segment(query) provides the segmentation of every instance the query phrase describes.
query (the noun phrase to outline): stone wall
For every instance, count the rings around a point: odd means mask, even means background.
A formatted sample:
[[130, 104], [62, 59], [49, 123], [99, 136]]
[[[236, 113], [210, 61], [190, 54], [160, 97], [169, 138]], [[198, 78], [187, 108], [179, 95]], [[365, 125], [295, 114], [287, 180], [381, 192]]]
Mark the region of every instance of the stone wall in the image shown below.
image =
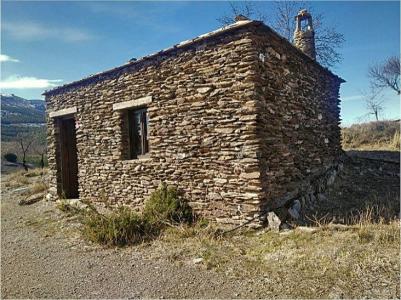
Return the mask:
[[[330, 168], [341, 151], [340, 139], [338, 97], [339, 79], [309, 60], [298, 50], [279, 38], [264, 26], [254, 24], [188, 46], [100, 76], [100, 78], [76, 85], [68, 86], [46, 96], [48, 112], [77, 106], [76, 121], [80, 198], [93, 201], [101, 201], [105, 199], [139, 209], [152, 191], [163, 181], [179, 186], [197, 213], [207, 218], [225, 223], [238, 224], [257, 216], [262, 211], [279, 206], [303, 184], [307, 177]], [[151, 150], [147, 159], [126, 160], [126, 143], [124, 146], [123, 113], [112, 110], [113, 104], [140, 98], [152, 95], [152, 101], [148, 106], [150, 125], [149, 144]], [[49, 166], [51, 178], [51, 190], [55, 193], [59, 181], [56, 160], [58, 146], [57, 127], [54, 119], [48, 117]]]
[[[176, 185], [183, 190], [191, 205], [201, 215], [224, 222], [235, 223], [254, 216], [259, 210], [261, 195], [260, 175], [257, 157], [256, 120], [256, 103], [254, 99], [254, 50], [247, 30], [237, 30], [236, 33], [224, 34], [210, 41], [199, 43], [153, 60], [129, 67], [118, 72], [105, 76], [101, 80], [65, 88], [46, 97], [48, 112], [73, 106], [77, 106], [76, 124], [79, 172], [79, 186], [80, 198], [95, 201], [105, 199], [139, 208], [152, 191], [163, 181]], [[150, 155], [149, 159], [126, 160], [122, 135], [122, 115], [112, 109], [113, 104], [152, 95], [152, 102], [148, 106], [150, 121]], [[53, 119], [48, 118], [49, 138], [49, 164], [52, 192], [56, 190], [58, 180], [56, 167], [57, 143], [56, 127]]]
[[261, 145], [260, 161], [261, 167], [261, 176], [265, 201], [262, 210], [267, 210], [284, 205], [286, 201], [309, 189], [304, 186], [309, 179], [318, 175], [324, 176], [324, 172], [336, 166], [341, 150], [339, 94], [341, 79], [331, 74], [286, 42], [266, 28], [254, 33], [253, 39], [259, 55], [257, 67], [256, 90], [258, 102], [258, 126], [257, 130]]

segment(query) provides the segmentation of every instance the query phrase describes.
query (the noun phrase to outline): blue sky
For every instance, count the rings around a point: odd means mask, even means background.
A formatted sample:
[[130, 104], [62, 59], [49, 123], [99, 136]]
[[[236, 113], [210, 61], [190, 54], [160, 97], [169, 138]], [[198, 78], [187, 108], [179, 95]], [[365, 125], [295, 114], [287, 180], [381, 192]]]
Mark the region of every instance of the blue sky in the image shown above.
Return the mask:
[[[22, 2], [2, 1], [1, 34], [1, 77], [2, 85], [14, 88], [3, 88], [1, 93], [12, 93], [30, 99], [42, 99], [41, 93], [52, 86], [67, 83], [127, 62], [130, 58], [143, 56], [220, 27], [219, 23], [216, 19], [229, 11], [229, 2], [87, 2], [83, 1], [71, 2]], [[347, 2], [313, 2], [309, 3], [315, 10], [324, 13], [326, 23], [337, 28], [345, 37], [346, 41], [342, 49], [343, 61], [331, 70], [347, 81], [341, 88], [342, 108], [341, 113], [344, 125], [368, 119], [361, 117], [367, 113], [362, 94], [370, 87], [367, 75], [368, 66], [400, 52], [400, 2]], [[383, 94], [385, 101], [384, 118], [400, 118], [400, 99], [394, 92], [388, 91]], [[257, 2], [255, 6], [269, 13], [274, 6], [274, 2]]]

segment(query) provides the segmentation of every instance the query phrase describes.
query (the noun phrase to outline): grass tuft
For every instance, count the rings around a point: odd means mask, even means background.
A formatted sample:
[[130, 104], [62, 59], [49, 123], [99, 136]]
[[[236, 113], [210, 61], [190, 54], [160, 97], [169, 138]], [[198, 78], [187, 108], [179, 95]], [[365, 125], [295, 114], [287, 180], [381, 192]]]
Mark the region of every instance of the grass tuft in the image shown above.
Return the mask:
[[83, 215], [83, 224], [82, 233], [85, 238], [93, 242], [110, 246], [121, 246], [137, 244], [153, 238], [159, 234], [159, 228], [150, 223], [140, 215], [125, 207], [120, 207], [108, 215], [103, 215], [95, 211], [91, 210]]
[[43, 182], [38, 182], [34, 183], [30, 189], [30, 193], [33, 194], [39, 193], [47, 190], [48, 188], [48, 186]]

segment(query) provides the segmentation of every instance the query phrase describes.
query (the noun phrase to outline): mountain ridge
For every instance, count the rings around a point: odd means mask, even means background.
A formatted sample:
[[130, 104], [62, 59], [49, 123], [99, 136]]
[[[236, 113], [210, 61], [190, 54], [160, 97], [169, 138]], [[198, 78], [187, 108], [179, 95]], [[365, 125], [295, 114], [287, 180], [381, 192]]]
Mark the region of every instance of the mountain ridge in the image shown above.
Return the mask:
[[13, 94], [9, 95], [1, 94], [1, 124], [15, 124], [34, 123], [38, 123], [45, 124], [45, 113], [46, 107], [44, 101], [36, 99], [30, 100], [17, 96]]
[[15, 140], [18, 134], [23, 134], [46, 130], [46, 121], [45, 112], [46, 108], [45, 101], [37, 99], [29, 100], [18, 96], [14, 94], [9, 95], [7, 94], [0, 94], [1, 104], [1, 141], [11, 141]]

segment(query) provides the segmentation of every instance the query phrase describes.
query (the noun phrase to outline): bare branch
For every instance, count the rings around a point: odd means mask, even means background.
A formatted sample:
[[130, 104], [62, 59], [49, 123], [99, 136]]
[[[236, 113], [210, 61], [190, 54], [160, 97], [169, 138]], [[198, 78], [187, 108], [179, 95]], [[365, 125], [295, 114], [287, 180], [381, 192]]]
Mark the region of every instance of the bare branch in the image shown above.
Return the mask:
[[310, 12], [313, 17], [313, 23], [315, 34], [315, 44], [317, 60], [322, 66], [331, 67], [342, 61], [342, 57], [339, 51], [345, 41], [344, 35], [338, 32], [334, 28], [326, 27], [324, 24], [324, 16], [322, 13], [314, 12], [313, 8], [309, 6], [304, 2], [288, 1], [280, 1], [275, 3], [276, 8], [275, 21], [272, 25], [275, 30], [284, 37], [291, 42], [293, 42], [293, 36], [295, 29], [295, 25], [294, 18], [300, 9], [305, 8]]
[[389, 58], [383, 63], [374, 65], [369, 67], [368, 74], [371, 80], [371, 86], [377, 89], [389, 88], [395, 91], [400, 96], [400, 58], [395, 56]]
[[[218, 19], [221, 24], [226, 25], [233, 23], [235, 16], [240, 14], [251, 19], [255, 19], [260, 20], [271, 26], [274, 30], [285, 38], [293, 44], [293, 37], [295, 29], [295, 17], [301, 9], [306, 9], [312, 14], [315, 33], [315, 42], [317, 61], [324, 66], [331, 67], [341, 62], [342, 57], [339, 51], [345, 40], [344, 35], [338, 32], [333, 28], [325, 26], [324, 18], [324, 14], [315, 11], [303, 1], [278, 1], [274, 3], [273, 18], [267, 18], [267, 15], [252, 2], [246, 2], [242, 3], [236, 2], [230, 2], [230, 13]], [[272, 23], [268, 21], [273, 20]]]
[[28, 167], [26, 163], [26, 156], [34, 140], [34, 136], [31, 134], [18, 134], [17, 137], [20, 147], [22, 151], [23, 159], [23, 166], [26, 172], [27, 170], [28, 172]]
[[384, 108], [382, 96], [379, 90], [375, 89], [370, 89], [372, 90], [368, 93], [362, 93], [364, 94], [364, 98], [367, 110], [368, 110], [368, 115], [374, 115], [377, 122], [379, 120], [379, 116], [384, 109]]

